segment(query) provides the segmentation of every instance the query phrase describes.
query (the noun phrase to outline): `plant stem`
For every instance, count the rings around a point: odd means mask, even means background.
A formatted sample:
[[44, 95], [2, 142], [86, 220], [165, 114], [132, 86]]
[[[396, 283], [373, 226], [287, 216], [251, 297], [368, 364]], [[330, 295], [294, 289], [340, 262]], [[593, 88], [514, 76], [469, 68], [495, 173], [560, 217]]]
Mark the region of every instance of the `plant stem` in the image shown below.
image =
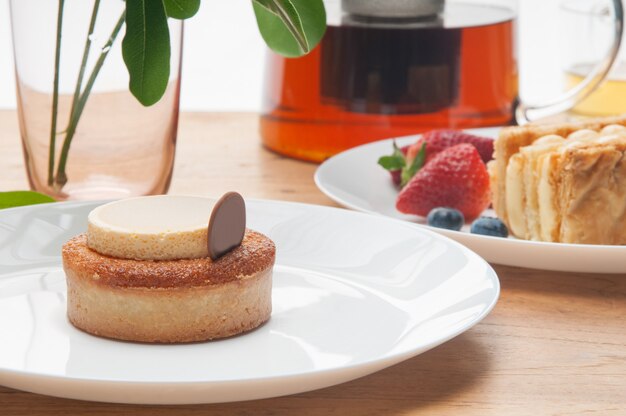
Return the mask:
[[100, 56], [95, 65], [92, 71], [84, 89], [76, 104], [75, 110], [72, 114], [66, 133], [60, 156], [55, 181], [55, 185], [60, 190], [67, 182], [66, 165], [70, 146], [82, 114], [94, 84], [99, 73], [111, 48], [121, 29], [125, 21], [125, 12], [123, 12], [117, 22], [107, 42], [102, 49]]
[[57, 20], [56, 46], [55, 53], [55, 63], [53, 87], [53, 91], [52, 114], [50, 136], [49, 156], [48, 167], [48, 185], [52, 186], [53, 182], [53, 178], [55, 158], [58, 110], [59, 87], [60, 58], [63, 18], [64, 0], [59, 0]]
[[[92, 43], [92, 36], [95, 26], [99, 9], [100, 0], [95, 0], [90, 21], [87, 38], [85, 44], [81, 65], [76, 84], [72, 102], [72, 106], [70, 112], [70, 120], [68, 123], [73, 119], [82, 86], [84, 76]], [[64, 130], [67, 131], [69, 126]]]

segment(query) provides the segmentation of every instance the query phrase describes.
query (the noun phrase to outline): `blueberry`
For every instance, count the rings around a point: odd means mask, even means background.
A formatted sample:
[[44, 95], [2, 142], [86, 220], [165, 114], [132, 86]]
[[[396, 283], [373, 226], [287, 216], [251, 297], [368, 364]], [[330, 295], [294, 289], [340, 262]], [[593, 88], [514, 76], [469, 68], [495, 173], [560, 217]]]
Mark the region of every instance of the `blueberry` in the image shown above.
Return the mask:
[[497, 237], [502, 237], [507, 238], [509, 233], [507, 227], [499, 218], [487, 217], [480, 217], [472, 223], [470, 231], [474, 234], [478, 234]]
[[451, 208], [439, 207], [441, 208], [435, 208], [428, 213], [427, 220], [428, 225], [438, 228], [440, 228], [457, 231], [460, 231], [465, 222], [464, 215], [458, 210]]

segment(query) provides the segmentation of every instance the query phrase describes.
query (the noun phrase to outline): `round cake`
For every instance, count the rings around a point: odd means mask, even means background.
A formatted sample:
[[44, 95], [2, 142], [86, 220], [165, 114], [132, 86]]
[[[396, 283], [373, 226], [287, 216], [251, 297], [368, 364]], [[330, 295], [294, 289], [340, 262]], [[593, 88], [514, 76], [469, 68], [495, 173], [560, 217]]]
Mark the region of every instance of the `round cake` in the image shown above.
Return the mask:
[[[88, 233], [74, 237], [65, 244], [62, 251], [63, 263], [67, 278], [67, 311], [70, 322], [79, 329], [98, 336], [139, 342], [172, 343], [200, 341], [232, 336], [254, 329], [269, 319], [271, 311], [272, 270], [275, 259], [275, 244], [261, 233], [246, 229], [240, 244], [214, 260], [208, 255], [198, 255], [198, 247], [191, 244], [190, 256], [185, 256], [179, 241], [185, 241], [190, 234], [206, 242], [207, 234], [198, 231], [197, 218], [187, 215], [183, 225], [178, 219], [166, 224], [172, 212], [162, 209], [164, 204], [183, 205], [191, 197], [145, 197], [149, 201], [132, 202], [125, 207], [134, 211], [128, 218], [106, 217], [107, 211], [94, 218], [90, 215]], [[91, 234], [99, 247], [110, 246], [127, 247], [123, 253], [127, 258], [114, 257], [94, 250], [88, 242]], [[149, 221], [132, 228], [133, 216], [141, 216], [141, 210], [148, 207], [158, 213], [151, 219], [162, 222], [148, 227]], [[161, 242], [156, 257], [168, 257], [163, 253], [174, 252], [181, 258], [162, 260], [149, 260], [150, 252], [144, 248], [151, 246], [150, 239]], [[141, 247], [141, 258], [133, 258], [133, 247]], [[109, 243], [103, 243], [103, 232], [109, 233]], [[206, 221], [211, 212], [197, 214]], [[121, 200], [110, 212], [120, 211]], [[133, 240], [142, 240], [141, 244], [129, 245]], [[173, 241], [172, 249], [162, 241]], [[121, 250], [102, 250], [120, 254]], [[210, 203], [208, 199], [198, 198]]]

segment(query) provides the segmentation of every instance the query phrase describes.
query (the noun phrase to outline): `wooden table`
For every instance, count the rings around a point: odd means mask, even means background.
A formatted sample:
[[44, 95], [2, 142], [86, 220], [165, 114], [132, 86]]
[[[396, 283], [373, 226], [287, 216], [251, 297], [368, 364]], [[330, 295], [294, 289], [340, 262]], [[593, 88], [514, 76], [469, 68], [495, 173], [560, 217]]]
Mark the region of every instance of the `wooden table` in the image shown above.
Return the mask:
[[[501, 298], [492, 314], [473, 329], [436, 349], [375, 374], [341, 385], [294, 396], [231, 404], [182, 406], [134, 406], [83, 402], [42, 396], [0, 387], [0, 415], [68, 415], [72, 414], [107, 415], [117, 414], [156, 415], [238, 414], [263, 415], [289, 414], [306, 415], [346, 415], [353, 414], [398, 415], [626, 415], [626, 276], [552, 272], [495, 266], [502, 285]], [[182, 114], [172, 192], [217, 196], [228, 190], [239, 190], [249, 197], [280, 199], [328, 205], [335, 205], [315, 187], [312, 177], [316, 165], [285, 159], [261, 148], [257, 130], [257, 117], [251, 114]], [[26, 185], [15, 112], [0, 112], [0, 190], [25, 189]]]

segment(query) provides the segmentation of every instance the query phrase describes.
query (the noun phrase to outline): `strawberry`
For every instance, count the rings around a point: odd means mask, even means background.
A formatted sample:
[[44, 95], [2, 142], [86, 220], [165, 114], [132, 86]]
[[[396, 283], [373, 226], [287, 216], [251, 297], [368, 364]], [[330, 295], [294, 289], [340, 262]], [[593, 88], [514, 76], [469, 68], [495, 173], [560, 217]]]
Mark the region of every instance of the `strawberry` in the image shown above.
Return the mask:
[[462, 143], [466, 143], [474, 145], [478, 151], [483, 162], [486, 163], [492, 159], [494, 149], [493, 144], [493, 140], [489, 138], [478, 136], [455, 130], [434, 130], [424, 134], [416, 143], [410, 146], [406, 154], [407, 165], [419, 152], [424, 142], [427, 144], [426, 151], [426, 164], [437, 154], [445, 149]]
[[392, 181], [396, 186], [400, 186], [402, 180], [401, 179], [401, 174], [402, 170], [401, 169], [397, 169], [395, 170], [389, 171], [390, 175], [391, 175]]
[[492, 159], [494, 147], [493, 146], [493, 140], [489, 138], [478, 136], [455, 130], [433, 130], [422, 135], [417, 142], [411, 145], [400, 148], [394, 143], [394, 151], [392, 155], [381, 157], [378, 163], [390, 172], [394, 184], [404, 187], [417, 171], [435, 157], [440, 152], [450, 147], [463, 143], [472, 144], [478, 151], [482, 160], [486, 163]]
[[437, 207], [446, 207], [458, 209], [469, 220], [476, 218], [488, 207], [490, 200], [489, 176], [485, 165], [476, 147], [470, 144], [460, 144], [441, 151], [436, 155], [416, 174], [399, 194], [395, 205], [399, 211], [408, 214], [427, 216], [430, 211]]

